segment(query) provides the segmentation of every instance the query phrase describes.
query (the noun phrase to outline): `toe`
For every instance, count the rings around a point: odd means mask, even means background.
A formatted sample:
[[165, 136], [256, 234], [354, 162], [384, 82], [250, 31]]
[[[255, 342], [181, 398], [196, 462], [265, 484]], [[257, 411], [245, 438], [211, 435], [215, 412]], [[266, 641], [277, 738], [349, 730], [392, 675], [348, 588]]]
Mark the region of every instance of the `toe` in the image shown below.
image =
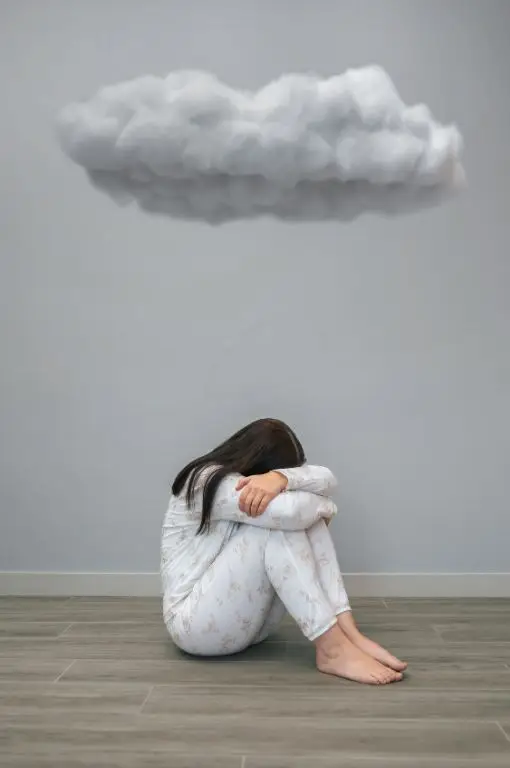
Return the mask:
[[388, 684], [396, 681], [397, 677], [397, 673], [392, 670], [388, 670], [384, 677], [384, 680], [385, 684]]
[[381, 668], [375, 673], [378, 680], [380, 684], [386, 684], [392, 680], [392, 676], [390, 671], [385, 668], [381, 666]]

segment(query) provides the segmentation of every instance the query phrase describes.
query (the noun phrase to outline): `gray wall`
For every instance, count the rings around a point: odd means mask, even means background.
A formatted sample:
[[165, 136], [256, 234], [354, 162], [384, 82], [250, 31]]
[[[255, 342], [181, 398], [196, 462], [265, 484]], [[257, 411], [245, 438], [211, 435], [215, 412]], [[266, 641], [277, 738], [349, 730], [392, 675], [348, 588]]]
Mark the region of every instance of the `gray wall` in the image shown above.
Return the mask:
[[[510, 454], [510, 272], [509, 247], [510, 3], [503, 0], [360, 0], [300, 2], [296, 0], [8, 0], [0, 6], [1, 93], [5, 110], [1, 120], [1, 419], [2, 425], [0, 570], [55, 571], [156, 571], [159, 530], [171, 477], [181, 464], [251, 418], [272, 414], [291, 422], [301, 434], [311, 460], [330, 465], [341, 478], [341, 516], [333, 529], [345, 571], [510, 572], [509, 460]], [[387, 69], [407, 102], [426, 101], [441, 121], [457, 120], [464, 134], [470, 189], [459, 202], [400, 220], [364, 218], [352, 225], [286, 225], [270, 221], [229, 225], [220, 228], [147, 218], [132, 210], [121, 210], [90, 188], [79, 170], [64, 159], [54, 142], [51, 120], [66, 102], [89, 95], [106, 82], [185, 67], [206, 68], [236, 86], [257, 87], [286, 71], [314, 70], [326, 75], [374, 61]]]

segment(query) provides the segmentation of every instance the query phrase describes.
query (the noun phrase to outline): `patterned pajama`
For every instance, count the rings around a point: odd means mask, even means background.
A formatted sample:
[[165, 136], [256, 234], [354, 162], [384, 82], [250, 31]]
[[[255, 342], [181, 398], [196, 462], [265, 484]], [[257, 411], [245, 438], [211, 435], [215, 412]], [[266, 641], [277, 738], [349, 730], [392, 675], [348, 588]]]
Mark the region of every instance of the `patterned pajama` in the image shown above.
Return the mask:
[[282, 470], [288, 479], [288, 490], [270, 504], [265, 513], [258, 518], [250, 518], [240, 512], [235, 487], [239, 476], [230, 476], [220, 485], [214, 503], [211, 532], [196, 537], [197, 513], [187, 509], [183, 499], [171, 499], [163, 531], [162, 554], [162, 571], [164, 594], [164, 619], [172, 639], [183, 650], [196, 655], [220, 655], [238, 652], [265, 639], [277, 628], [286, 611], [293, 617], [306, 637], [313, 641], [335, 624], [337, 615], [350, 609], [332, 540], [325, 521], [336, 513], [336, 506], [326, 495], [336, 483], [328, 470], [316, 467]]

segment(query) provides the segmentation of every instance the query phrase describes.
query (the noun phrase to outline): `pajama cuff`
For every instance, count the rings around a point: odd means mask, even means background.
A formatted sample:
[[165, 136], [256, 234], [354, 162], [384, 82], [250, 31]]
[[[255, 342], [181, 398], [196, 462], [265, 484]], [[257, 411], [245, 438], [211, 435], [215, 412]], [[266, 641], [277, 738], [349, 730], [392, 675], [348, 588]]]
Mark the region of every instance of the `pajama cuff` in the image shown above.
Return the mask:
[[326, 632], [337, 624], [337, 620], [335, 615], [328, 624], [322, 627], [307, 637], [312, 642], [319, 638], [322, 635], [326, 633]]
[[287, 487], [285, 490], [289, 491], [298, 490], [299, 486], [299, 475], [295, 470], [291, 469], [278, 469], [277, 472], [287, 478]]

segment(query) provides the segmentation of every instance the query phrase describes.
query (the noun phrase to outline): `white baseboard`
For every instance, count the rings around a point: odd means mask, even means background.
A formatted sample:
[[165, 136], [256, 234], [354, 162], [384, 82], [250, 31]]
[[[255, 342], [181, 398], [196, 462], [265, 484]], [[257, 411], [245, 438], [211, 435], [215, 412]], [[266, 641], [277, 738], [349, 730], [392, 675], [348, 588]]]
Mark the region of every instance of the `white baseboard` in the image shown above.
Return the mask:
[[[510, 597], [510, 573], [354, 573], [345, 575], [346, 586], [350, 595], [354, 597]], [[157, 596], [161, 593], [159, 573], [96, 573], [0, 572], [0, 595], [27, 596]]]

